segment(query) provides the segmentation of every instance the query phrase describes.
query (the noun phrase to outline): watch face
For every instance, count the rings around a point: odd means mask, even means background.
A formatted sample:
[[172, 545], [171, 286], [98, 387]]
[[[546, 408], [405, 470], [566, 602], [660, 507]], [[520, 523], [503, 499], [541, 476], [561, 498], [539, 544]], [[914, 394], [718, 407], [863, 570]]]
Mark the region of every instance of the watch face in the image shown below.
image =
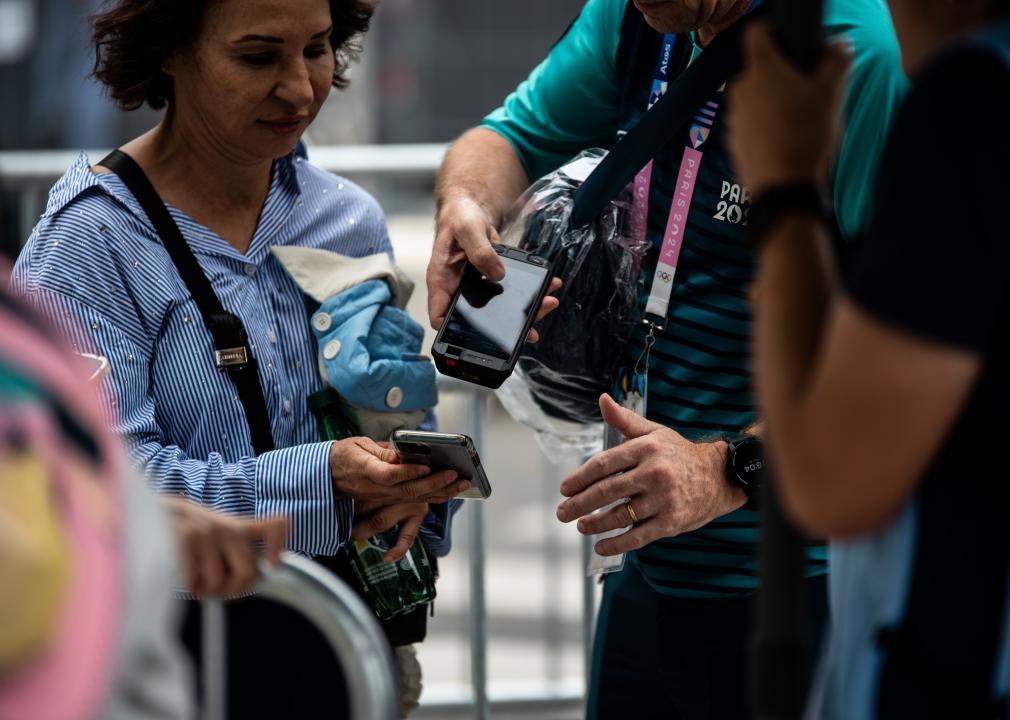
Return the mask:
[[733, 469], [740, 482], [747, 486], [760, 487], [763, 477], [765, 464], [764, 463], [763, 450], [761, 442], [755, 438], [750, 438], [736, 445], [733, 454]]

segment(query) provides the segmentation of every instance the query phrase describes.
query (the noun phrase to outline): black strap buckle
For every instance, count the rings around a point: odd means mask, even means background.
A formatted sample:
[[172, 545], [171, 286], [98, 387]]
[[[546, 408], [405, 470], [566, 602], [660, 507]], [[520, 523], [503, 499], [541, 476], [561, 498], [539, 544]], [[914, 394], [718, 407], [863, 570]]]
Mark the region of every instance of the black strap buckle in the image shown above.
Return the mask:
[[237, 367], [244, 366], [249, 363], [249, 353], [247, 347], [241, 346], [219, 350], [215, 350], [215, 361], [218, 368]]
[[227, 311], [213, 314], [209, 319], [209, 326], [215, 341], [215, 361], [218, 368], [240, 368], [249, 364], [252, 360], [252, 354], [249, 348], [247, 335], [239, 319], [233, 314]]

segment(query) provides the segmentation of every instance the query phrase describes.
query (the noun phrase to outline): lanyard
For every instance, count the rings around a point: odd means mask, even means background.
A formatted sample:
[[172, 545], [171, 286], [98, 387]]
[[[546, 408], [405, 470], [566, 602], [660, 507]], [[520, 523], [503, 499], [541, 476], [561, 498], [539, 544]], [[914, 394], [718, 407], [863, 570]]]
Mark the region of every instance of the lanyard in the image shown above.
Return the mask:
[[[695, 191], [697, 178], [704, 155], [704, 147], [717, 116], [719, 104], [712, 99], [701, 108], [692, 121], [688, 142], [684, 150], [661, 248], [646, 307], [644, 323], [650, 326], [650, 337], [657, 330], [665, 327], [670, 298], [688, 216]], [[634, 237], [644, 240], [646, 236], [649, 199], [653, 161], [649, 161], [639, 172], [634, 179], [631, 219], [631, 230]], [[648, 111], [663, 96], [668, 86], [669, 68], [676, 39], [676, 34], [666, 34], [664, 38], [654, 74], [652, 87], [647, 106]]]
[[[633, 237], [644, 241], [647, 231], [648, 207], [653, 163], [651, 159], [637, 174], [634, 180], [632, 206], [630, 225]], [[676, 34], [665, 34], [663, 40], [660, 55], [655, 68], [651, 90], [647, 104], [646, 111], [650, 110], [664, 95], [668, 87], [669, 67], [676, 41]]]

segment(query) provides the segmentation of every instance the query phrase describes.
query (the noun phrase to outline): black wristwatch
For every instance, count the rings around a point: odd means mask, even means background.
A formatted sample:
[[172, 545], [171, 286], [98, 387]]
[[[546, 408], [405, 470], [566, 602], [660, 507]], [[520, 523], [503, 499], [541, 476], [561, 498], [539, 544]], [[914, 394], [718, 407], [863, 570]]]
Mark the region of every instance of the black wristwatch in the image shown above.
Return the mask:
[[826, 222], [832, 219], [831, 206], [822, 189], [816, 183], [796, 182], [769, 186], [756, 195], [751, 204], [748, 216], [748, 234], [754, 245], [760, 247], [777, 224], [793, 213], [802, 212], [808, 213]]
[[762, 441], [755, 436], [745, 434], [727, 440], [728, 447], [726, 473], [730, 482], [742, 488], [749, 499], [744, 507], [755, 510], [759, 507], [765, 468], [764, 451]]

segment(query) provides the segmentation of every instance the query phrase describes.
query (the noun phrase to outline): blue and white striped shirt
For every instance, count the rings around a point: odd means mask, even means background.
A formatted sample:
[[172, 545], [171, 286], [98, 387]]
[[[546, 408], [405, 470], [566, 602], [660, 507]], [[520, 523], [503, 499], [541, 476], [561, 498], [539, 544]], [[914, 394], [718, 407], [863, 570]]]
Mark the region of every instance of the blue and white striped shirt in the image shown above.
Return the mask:
[[[118, 433], [127, 439], [132, 457], [161, 492], [181, 495], [227, 513], [250, 515], [286, 514], [291, 520], [290, 548], [309, 554], [332, 555], [349, 537], [353, 516], [353, 501], [334, 498], [329, 461], [330, 442], [319, 442], [319, 431], [305, 397], [322, 386], [303, 294], [270, 251], [271, 245], [293, 245], [326, 249], [353, 256], [392, 251], [381, 207], [365, 190], [294, 155], [275, 161], [266, 201], [248, 251], [243, 254], [172, 206], [168, 209], [225, 309], [241, 317], [257, 360], [276, 450], [255, 457], [242, 406], [230, 377], [215, 366], [212, 339], [193, 300], [139, 203], [115, 174], [94, 174], [83, 154], [50, 191], [48, 205], [15, 265], [11, 286], [52, 319], [79, 350], [105, 355], [113, 368], [106, 382], [105, 407]], [[450, 521], [446, 506], [436, 506], [422, 529], [429, 549], [439, 556], [448, 550]]]

